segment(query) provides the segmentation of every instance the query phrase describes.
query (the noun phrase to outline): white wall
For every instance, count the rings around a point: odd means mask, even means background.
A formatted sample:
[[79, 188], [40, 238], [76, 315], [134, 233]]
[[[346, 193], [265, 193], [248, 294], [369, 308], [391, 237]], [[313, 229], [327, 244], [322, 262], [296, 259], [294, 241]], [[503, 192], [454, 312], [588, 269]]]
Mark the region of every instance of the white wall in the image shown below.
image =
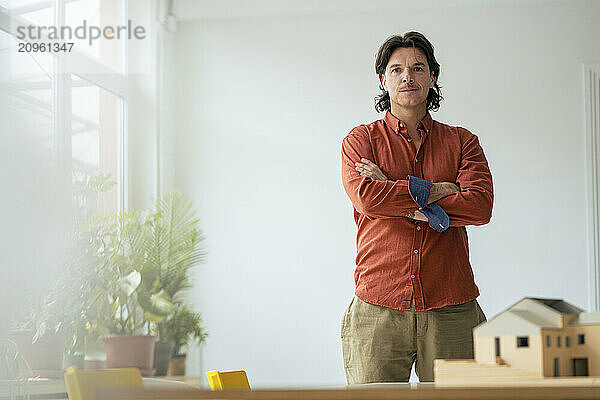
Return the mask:
[[469, 229], [472, 265], [482, 294], [479, 300], [489, 318], [524, 296], [560, 297], [581, 307], [588, 308], [585, 222], [586, 214], [582, 61], [600, 61], [600, 28], [595, 17], [600, 14], [600, 3], [583, 1], [541, 5], [447, 8], [400, 11], [395, 1], [393, 10], [379, 7], [368, 14], [336, 13], [238, 18], [215, 18], [182, 23], [173, 41], [175, 62], [171, 73], [174, 103], [172, 133], [165, 138], [162, 157], [164, 188], [180, 188], [194, 199], [207, 237], [208, 263], [199, 267], [193, 296], [210, 335], [201, 355], [193, 353], [188, 373], [203, 375], [206, 370], [245, 368], [254, 387], [345, 385], [339, 336], [341, 317], [352, 296], [356, 230], [351, 205], [342, 188], [340, 176], [340, 143], [351, 127], [382, 117], [373, 110], [373, 98], [378, 92], [373, 66], [375, 51], [387, 36], [412, 30], [422, 31], [433, 43], [442, 69], [440, 80], [445, 98], [439, 112], [431, 114], [438, 121], [465, 126], [480, 137], [494, 176], [495, 203], [492, 221], [488, 226]]

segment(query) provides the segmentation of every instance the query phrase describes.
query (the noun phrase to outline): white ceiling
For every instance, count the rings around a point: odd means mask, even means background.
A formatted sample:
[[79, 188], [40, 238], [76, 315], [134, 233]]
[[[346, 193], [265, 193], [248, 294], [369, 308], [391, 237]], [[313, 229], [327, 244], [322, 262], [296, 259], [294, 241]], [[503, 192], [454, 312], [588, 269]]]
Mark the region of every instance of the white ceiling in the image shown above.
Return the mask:
[[366, 13], [383, 10], [398, 11], [409, 9], [414, 10], [467, 7], [515, 6], [536, 3], [559, 3], [579, 1], [585, 0], [424, 0], [420, 1], [412, 0], [173, 0], [171, 12], [179, 21], [266, 16], [304, 15], [333, 13], [338, 14], [345, 14]]

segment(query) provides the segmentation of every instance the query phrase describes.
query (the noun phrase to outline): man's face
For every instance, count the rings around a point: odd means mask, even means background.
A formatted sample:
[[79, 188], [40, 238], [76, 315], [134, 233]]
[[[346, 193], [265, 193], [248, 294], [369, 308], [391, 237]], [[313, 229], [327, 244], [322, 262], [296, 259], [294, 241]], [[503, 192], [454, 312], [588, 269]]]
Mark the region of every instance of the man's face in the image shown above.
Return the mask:
[[408, 108], [419, 107], [426, 103], [427, 96], [430, 88], [433, 88], [436, 79], [431, 75], [425, 54], [421, 49], [409, 47], [411, 48], [399, 48], [395, 49], [390, 58], [386, 67], [385, 74], [382, 79], [382, 84], [385, 90], [389, 91], [392, 108]]

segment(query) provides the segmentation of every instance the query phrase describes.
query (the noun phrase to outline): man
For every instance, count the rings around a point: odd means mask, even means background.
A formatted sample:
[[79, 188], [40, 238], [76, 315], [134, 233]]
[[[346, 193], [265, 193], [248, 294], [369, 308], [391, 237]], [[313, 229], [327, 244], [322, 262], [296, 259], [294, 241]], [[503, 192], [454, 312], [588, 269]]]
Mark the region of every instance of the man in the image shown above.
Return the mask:
[[487, 320], [476, 300], [479, 294], [470, 265], [466, 225], [485, 225], [491, 218], [493, 199], [492, 177], [483, 151], [476, 136], [464, 128], [447, 125], [432, 119], [428, 110], [436, 111], [442, 98], [438, 84], [440, 69], [430, 42], [419, 32], [409, 32], [404, 35], [391, 37], [384, 42], [377, 54], [375, 68], [380, 80], [381, 95], [376, 98], [376, 111], [387, 111], [383, 119], [355, 127], [344, 139], [342, 145], [342, 178], [344, 187], [354, 207], [354, 218], [358, 228], [355, 278], [356, 290], [342, 320], [341, 335], [346, 378], [349, 384], [376, 382], [408, 382], [413, 361], [420, 381], [433, 381], [433, 359], [473, 359], [472, 328]]

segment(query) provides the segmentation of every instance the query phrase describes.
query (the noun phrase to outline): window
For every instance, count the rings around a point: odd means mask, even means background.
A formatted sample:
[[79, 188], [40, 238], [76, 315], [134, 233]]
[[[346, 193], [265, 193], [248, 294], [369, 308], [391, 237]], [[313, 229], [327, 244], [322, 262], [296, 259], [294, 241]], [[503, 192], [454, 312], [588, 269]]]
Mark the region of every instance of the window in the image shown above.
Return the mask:
[[[101, 174], [110, 175], [110, 180], [117, 181], [119, 176], [119, 140], [122, 123], [120, 118], [121, 98], [85, 80], [72, 75], [71, 100], [72, 110], [71, 119], [72, 133], [71, 138], [73, 181], [80, 181]], [[116, 186], [107, 192], [101, 193], [96, 201], [99, 205], [100, 209], [96, 211], [104, 215], [118, 212], [119, 208], [118, 191]]]
[[44, 26], [52, 25], [54, 21], [52, 2], [28, 1], [13, 1], [4, 2], [4, 5], [0, 1], [0, 5], [6, 7], [13, 16], [25, 19], [35, 25]]
[[570, 338], [571, 337], [567, 336], [565, 338], [565, 345], [566, 347], [570, 347]]
[[578, 334], [578, 344], [580, 345], [585, 344], [585, 335], [583, 334]]
[[500, 339], [499, 337], [495, 337], [495, 355], [496, 357], [500, 357]]
[[529, 343], [528, 339], [530, 339], [527, 337], [517, 337], [517, 347], [529, 347]]
[[546, 347], [551, 347], [551, 339], [550, 335], [546, 335]]
[[[74, 28], [83, 24], [106, 25], [116, 26], [126, 20], [124, 0], [106, 1], [95, 0], [73, 1], [32, 1], [8, 2], [8, 9], [0, 8], [0, 78], [5, 89], [0, 94], [0, 100], [9, 110], [10, 121], [4, 121], [9, 132], [31, 133], [39, 143], [49, 150], [57, 159], [61, 167], [61, 183], [66, 184], [99, 174], [110, 175], [110, 179], [118, 184], [108, 192], [102, 193], [98, 201], [101, 214], [112, 213], [124, 208], [126, 194], [124, 181], [126, 162], [124, 150], [125, 132], [124, 116], [127, 102], [126, 94], [128, 86], [127, 77], [122, 74], [128, 40], [96, 40], [89, 44], [86, 40], [77, 40], [72, 53], [28, 52], [17, 52], [19, 41], [11, 32], [15, 27], [30, 24], [41, 26], [58, 26], [57, 21], [65, 21], [62, 25]], [[68, 74], [65, 64], [69, 64]]]
[[50, 152], [56, 150], [53, 135], [53, 114], [55, 110], [52, 98], [52, 78], [54, 71], [52, 56], [46, 53], [30, 53], [18, 52], [18, 41], [6, 32], [0, 30], [0, 81], [2, 85], [0, 92], [0, 100], [2, 104], [4, 119], [0, 125], [2, 129], [2, 135], [14, 135], [13, 140], [26, 137], [30, 138], [42, 147]]
[[[85, 23], [86, 25], [107, 26], [117, 26], [123, 24], [121, 8], [121, 0], [102, 1], [100, 0], [79, 0], [65, 2], [65, 25], [73, 27], [81, 26]], [[91, 42], [86, 39], [79, 39], [75, 37], [72, 40], [78, 49], [98, 62], [108, 67], [117, 72], [123, 72], [122, 57], [120, 46], [126, 41], [120, 40], [105, 40], [102, 36], [96, 40]]]
[[557, 347], [561, 347], [561, 338], [559, 335], [557, 338]]

